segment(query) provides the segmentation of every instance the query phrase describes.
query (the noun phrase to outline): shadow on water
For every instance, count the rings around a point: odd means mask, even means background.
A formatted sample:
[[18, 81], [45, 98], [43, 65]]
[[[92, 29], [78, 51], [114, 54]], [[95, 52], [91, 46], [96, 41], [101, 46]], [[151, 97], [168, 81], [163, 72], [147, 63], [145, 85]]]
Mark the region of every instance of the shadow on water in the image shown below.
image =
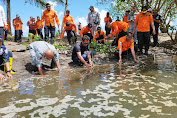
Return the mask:
[[177, 101], [176, 102], [177, 94], [177, 82], [176, 78], [177, 74], [176, 72], [177, 66], [177, 57], [175, 56], [166, 55], [162, 53], [157, 55], [155, 60], [150, 59], [142, 60], [140, 64], [134, 64], [130, 62], [121, 65], [116, 64], [102, 65], [96, 65], [94, 69], [88, 70], [84, 68], [67, 68], [61, 71], [59, 76], [56, 71], [52, 71], [44, 77], [34, 75], [31, 77], [26, 76], [19, 78], [10, 79], [0, 83], [0, 95], [1, 99], [0, 104], [0, 115], [4, 117], [42, 117], [40, 118], [49, 117], [65, 117], [69, 118], [88, 117], [149, 117], [157, 118], [156, 117], [176, 117]]

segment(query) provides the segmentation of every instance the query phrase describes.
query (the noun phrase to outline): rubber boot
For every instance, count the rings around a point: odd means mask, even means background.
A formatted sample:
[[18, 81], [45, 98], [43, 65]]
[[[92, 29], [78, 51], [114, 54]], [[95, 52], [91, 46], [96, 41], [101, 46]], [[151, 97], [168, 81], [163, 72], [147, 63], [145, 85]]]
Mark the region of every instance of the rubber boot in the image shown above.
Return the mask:
[[10, 66], [10, 70], [12, 74], [13, 74], [17, 73], [12, 69], [13, 57], [9, 57], [9, 62], [10, 60], [9, 64]]

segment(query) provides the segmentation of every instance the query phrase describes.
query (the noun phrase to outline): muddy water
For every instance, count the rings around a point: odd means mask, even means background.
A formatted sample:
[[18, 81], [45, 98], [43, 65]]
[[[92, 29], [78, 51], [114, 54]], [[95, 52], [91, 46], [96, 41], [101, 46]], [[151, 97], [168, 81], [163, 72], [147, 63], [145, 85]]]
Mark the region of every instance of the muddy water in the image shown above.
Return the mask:
[[0, 112], [1, 116], [6, 118], [17, 117], [27, 118], [32, 117], [51, 118], [55, 117], [76, 118], [88, 117], [93, 118], [107, 117], [108, 118], [169, 118], [177, 118], [177, 57], [165, 54], [166, 53], [158, 53], [155, 57], [155, 61], [151, 58], [145, 59], [140, 59], [142, 63], [138, 64], [128, 63], [124, 63], [121, 67], [117, 64], [103, 65], [97, 65], [92, 71], [88, 71], [82, 68], [72, 69], [64, 69], [59, 77], [55, 71], [53, 71], [48, 75], [43, 78], [38, 76], [26, 77], [19, 79], [15, 78], [12, 80], [8, 80], [5, 82], [1, 82], [0, 87]]

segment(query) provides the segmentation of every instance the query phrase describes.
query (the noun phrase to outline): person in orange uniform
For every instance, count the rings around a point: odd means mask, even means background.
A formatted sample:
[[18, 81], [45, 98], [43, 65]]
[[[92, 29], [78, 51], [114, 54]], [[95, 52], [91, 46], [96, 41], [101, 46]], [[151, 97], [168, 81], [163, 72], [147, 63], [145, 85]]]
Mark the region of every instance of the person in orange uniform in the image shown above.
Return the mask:
[[127, 54], [127, 52], [130, 53], [131, 51], [134, 60], [136, 64], [138, 62], [135, 55], [134, 44], [134, 40], [132, 38], [132, 33], [130, 32], [128, 33], [127, 34], [127, 35], [120, 38], [118, 44], [117, 51], [115, 53], [116, 56], [119, 57], [119, 64], [123, 63], [122, 62], [122, 56]]
[[7, 20], [7, 25], [8, 29], [6, 29], [5, 24], [3, 28], [4, 30], [4, 40], [7, 40], [7, 33], [9, 33], [10, 29], [8, 21]]
[[63, 32], [62, 30], [61, 41], [63, 39], [65, 31], [66, 31], [67, 34], [67, 38], [70, 45], [71, 43], [71, 38], [74, 34], [75, 38], [75, 44], [77, 40], [77, 36], [76, 38], [77, 34], [77, 29], [75, 24], [73, 23], [66, 22], [65, 26]]
[[36, 25], [38, 35], [43, 39], [42, 28], [43, 28], [42, 24], [42, 20], [41, 22], [39, 15], [37, 18]]
[[148, 55], [149, 46], [150, 38], [150, 24], [153, 30], [153, 34], [155, 34], [155, 29], [153, 19], [152, 14], [148, 13], [147, 10], [147, 6], [143, 6], [141, 12], [142, 13], [139, 13], [136, 17], [135, 24], [133, 30], [133, 35], [134, 35], [136, 27], [137, 27], [137, 31], [138, 47], [140, 52], [139, 53], [139, 54], [143, 54], [142, 50], [144, 45], [145, 47], [145, 55]]
[[20, 18], [19, 15], [14, 22], [14, 24], [16, 32], [16, 42], [21, 42], [22, 40], [21, 35], [22, 37], [22, 27], [23, 23]]
[[14, 18], [12, 22], [13, 24], [14, 29], [15, 29], [14, 39], [15, 43], [17, 41], [16, 36], [16, 32], [15, 25], [14, 25], [17, 17], [19, 17], [18, 13], [17, 15], [16, 13], [16, 18]]
[[108, 22], [111, 23], [112, 22], [112, 18], [109, 16], [109, 12], [107, 12], [107, 14], [105, 18], [104, 17], [105, 27], [106, 35], [107, 37], [109, 33], [110, 35], [111, 29], [112, 28], [107, 28], [107, 24]]
[[107, 27], [110, 28], [112, 28], [112, 30], [111, 34], [108, 35], [109, 38], [113, 37], [111, 36], [116, 36], [116, 37], [113, 42], [112, 45], [118, 45], [118, 41], [120, 37], [121, 39], [121, 37], [126, 35], [127, 33], [128, 27], [129, 29], [129, 24], [125, 22], [121, 21], [114, 21], [116, 22], [111, 23], [113, 24], [107, 23]]
[[63, 27], [65, 27], [67, 22], [72, 23], [73, 23], [73, 17], [69, 15], [70, 13], [70, 11], [68, 10], [66, 10], [66, 14], [63, 19]]
[[94, 40], [93, 38], [94, 42], [95, 42], [104, 44], [105, 42], [106, 35], [101, 29], [101, 27], [97, 27], [97, 31], [95, 33]]
[[127, 18], [128, 20], [128, 16], [130, 12], [130, 10], [127, 10], [124, 17], [123, 16], [123, 21], [127, 23], [128, 23]]
[[[55, 11], [51, 9], [51, 7], [49, 3], [47, 3], [46, 5], [46, 9], [47, 10], [43, 11], [42, 20], [42, 25], [44, 26], [45, 40], [45, 41], [49, 41], [49, 30], [51, 34], [51, 38], [50, 43], [54, 43], [53, 39], [55, 36], [55, 22], [54, 21], [55, 19], [58, 26], [58, 29], [60, 24], [60, 23], [57, 15]], [[44, 24], [44, 20], [45, 22], [45, 27]]]
[[[93, 38], [92, 26], [93, 25], [89, 23], [89, 24], [81, 29], [80, 34], [80, 35], [82, 39], [84, 35], [86, 35], [90, 37], [90, 43]], [[89, 34], [89, 32], [90, 32], [90, 33]]]

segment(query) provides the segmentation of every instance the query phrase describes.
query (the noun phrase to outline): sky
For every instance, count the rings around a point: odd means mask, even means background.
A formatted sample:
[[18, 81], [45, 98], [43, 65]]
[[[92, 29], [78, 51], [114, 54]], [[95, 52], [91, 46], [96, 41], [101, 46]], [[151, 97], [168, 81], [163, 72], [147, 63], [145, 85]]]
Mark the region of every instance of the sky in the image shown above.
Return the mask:
[[[108, 9], [110, 5], [97, 5], [96, 2], [97, 4], [96, 0], [68, 0], [68, 8], [66, 9], [70, 10], [70, 14], [73, 18], [75, 24], [77, 25], [79, 21], [80, 22], [81, 22], [82, 27], [86, 25], [87, 25], [87, 16], [90, 11], [89, 8], [90, 6], [94, 6], [96, 11], [98, 11], [100, 14], [101, 20], [101, 24], [100, 24], [103, 30], [104, 30], [105, 25], [104, 20], [104, 16], [105, 18]], [[42, 13], [42, 9], [37, 7], [33, 4], [25, 3], [25, 0], [11, 0], [11, 22], [16, 16], [17, 13], [20, 17], [23, 23], [23, 36], [26, 37], [28, 36], [28, 31], [29, 29], [27, 25], [27, 21], [29, 20], [30, 16], [33, 16], [35, 19], [38, 15], [39, 16], [41, 17]], [[49, 2], [52, 6], [52, 10], [53, 8], [56, 12], [60, 21], [60, 25], [63, 19], [65, 6], [64, 5], [60, 5], [55, 2], [53, 2], [50, 0], [46, 0], [46, 2]], [[5, 4], [0, 0], [0, 5], [4, 8], [6, 16], [7, 16], [6, 11], [6, 4]], [[14, 36], [14, 30], [12, 26], [12, 33]], [[58, 30], [57, 28], [56, 31]]]

